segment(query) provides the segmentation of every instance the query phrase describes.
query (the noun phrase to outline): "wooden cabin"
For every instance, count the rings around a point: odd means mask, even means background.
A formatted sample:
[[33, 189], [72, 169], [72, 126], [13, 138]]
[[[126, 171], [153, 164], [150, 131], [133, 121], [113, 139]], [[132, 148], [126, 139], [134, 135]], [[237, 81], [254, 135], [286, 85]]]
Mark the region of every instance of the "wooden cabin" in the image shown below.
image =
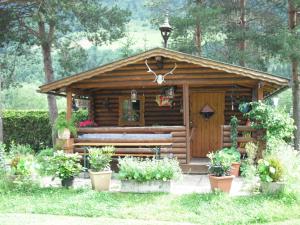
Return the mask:
[[124, 59], [44, 85], [39, 88], [42, 93], [67, 96], [67, 118], [70, 119], [72, 111], [72, 99], [76, 98], [87, 99], [89, 103], [89, 119], [93, 120], [97, 125], [96, 127], [78, 128], [79, 135], [74, 144], [74, 152], [82, 152], [84, 146], [95, 146], [114, 145], [118, 155], [146, 155], [153, 154], [152, 148], [160, 146], [162, 155], [173, 155], [184, 165], [189, 165], [193, 160], [205, 157], [208, 152], [214, 151], [226, 145], [226, 137], [228, 143], [228, 125], [232, 115], [236, 115], [241, 121], [241, 125], [246, 124], [238, 107], [240, 103], [264, 99], [288, 86], [288, 79], [250, 69], [211, 60], [162, 48], [156, 48], [137, 55]]

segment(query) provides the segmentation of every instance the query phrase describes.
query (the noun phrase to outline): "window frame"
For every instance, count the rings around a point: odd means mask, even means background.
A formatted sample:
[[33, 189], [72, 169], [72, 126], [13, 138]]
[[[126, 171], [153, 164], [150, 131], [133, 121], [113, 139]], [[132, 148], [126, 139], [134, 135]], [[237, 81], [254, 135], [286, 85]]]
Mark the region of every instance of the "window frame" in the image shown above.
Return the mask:
[[144, 115], [144, 111], [145, 97], [143, 96], [138, 96], [137, 100], [141, 101], [140, 102], [140, 111], [139, 109], [140, 116], [139, 121], [125, 121], [122, 119], [123, 113], [123, 102], [126, 100], [132, 101], [131, 100], [130, 96], [120, 96], [119, 99], [119, 126], [144, 126], [145, 124]]

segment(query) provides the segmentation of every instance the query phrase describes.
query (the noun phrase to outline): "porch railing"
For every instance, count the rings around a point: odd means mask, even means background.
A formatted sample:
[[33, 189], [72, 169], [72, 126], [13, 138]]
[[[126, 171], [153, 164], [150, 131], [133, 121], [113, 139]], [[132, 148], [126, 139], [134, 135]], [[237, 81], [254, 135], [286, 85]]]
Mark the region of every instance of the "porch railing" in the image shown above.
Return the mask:
[[[237, 129], [237, 138], [238, 150], [242, 153], [246, 153], [245, 145], [250, 142], [253, 142], [259, 145], [258, 157], [261, 157], [262, 152], [265, 148], [265, 144], [266, 144], [263, 137], [264, 137], [265, 131], [263, 130], [259, 130], [249, 126], [238, 126]], [[222, 125], [221, 128], [221, 146], [224, 147], [230, 147], [232, 146], [231, 139], [231, 126], [229, 125]]]
[[[153, 147], [161, 145], [160, 154], [164, 156], [171, 154], [176, 157], [181, 162], [186, 162], [186, 128], [183, 126], [155, 126], [151, 127], [102, 127], [82, 128], [78, 128], [78, 138], [74, 139], [75, 146], [74, 151], [82, 154], [85, 148], [79, 145], [92, 143], [98, 146], [111, 144], [111, 145], [115, 146], [117, 155], [143, 155], [155, 154]], [[89, 138], [87, 134], [95, 134], [100, 136], [98, 137]], [[127, 138], [124, 134], [130, 134], [130, 138]], [[104, 139], [101, 138], [101, 134], [107, 137]], [[170, 145], [166, 145], [166, 143], [170, 143]], [[111, 134], [112, 138], [109, 138]]]

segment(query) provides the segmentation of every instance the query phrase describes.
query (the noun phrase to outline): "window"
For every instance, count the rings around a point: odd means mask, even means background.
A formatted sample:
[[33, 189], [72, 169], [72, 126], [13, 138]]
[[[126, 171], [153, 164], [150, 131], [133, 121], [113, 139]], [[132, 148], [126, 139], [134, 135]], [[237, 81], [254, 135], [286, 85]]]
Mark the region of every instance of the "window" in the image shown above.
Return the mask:
[[125, 126], [136, 125], [143, 126], [144, 124], [144, 96], [140, 97], [135, 101], [137, 102], [132, 102], [130, 98], [130, 97], [125, 96], [127, 97], [120, 97], [119, 100], [119, 125], [121, 126]]

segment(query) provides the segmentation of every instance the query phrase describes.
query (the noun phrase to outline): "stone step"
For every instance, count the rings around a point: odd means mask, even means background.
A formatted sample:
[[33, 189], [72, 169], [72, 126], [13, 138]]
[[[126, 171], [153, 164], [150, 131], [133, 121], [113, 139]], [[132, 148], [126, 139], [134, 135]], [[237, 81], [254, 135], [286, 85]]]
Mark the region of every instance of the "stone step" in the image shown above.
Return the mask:
[[188, 174], [208, 174], [208, 166], [205, 164], [199, 164], [192, 163], [188, 164], [181, 164], [180, 166], [182, 170], [183, 173]]

